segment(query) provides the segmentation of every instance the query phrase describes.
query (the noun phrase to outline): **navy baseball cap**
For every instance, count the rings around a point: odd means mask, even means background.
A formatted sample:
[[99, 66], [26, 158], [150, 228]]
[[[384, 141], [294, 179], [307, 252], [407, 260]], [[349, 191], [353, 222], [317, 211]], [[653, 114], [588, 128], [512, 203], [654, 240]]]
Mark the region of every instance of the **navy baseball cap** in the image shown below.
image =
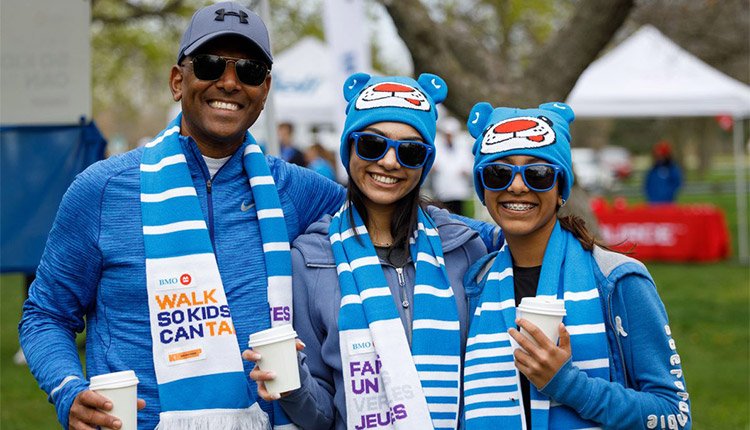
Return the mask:
[[222, 2], [201, 8], [195, 12], [190, 23], [184, 33], [181, 42], [177, 60], [178, 65], [184, 57], [192, 54], [207, 42], [221, 36], [232, 35], [243, 37], [260, 49], [270, 66], [273, 62], [270, 49], [270, 42], [267, 28], [259, 16], [248, 9], [233, 2]]

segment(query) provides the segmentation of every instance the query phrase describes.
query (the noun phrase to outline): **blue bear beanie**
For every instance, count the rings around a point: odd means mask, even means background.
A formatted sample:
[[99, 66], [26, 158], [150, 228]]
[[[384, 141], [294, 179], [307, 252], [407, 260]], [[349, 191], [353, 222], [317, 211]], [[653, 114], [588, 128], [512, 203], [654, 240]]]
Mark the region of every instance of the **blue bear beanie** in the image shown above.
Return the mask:
[[[364, 73], [358, 73], [351, 76], [345, 81], [343, 89], [344, 96], [348, 103], [346, 110], [347, 115], [341, 139], [340, 155], [345, 168], [349, 173], [350, 146], [349, 139], [350, 134], [362, 130], [372, 124], [385, 121], [409, 124], [420, 133], [426, 144], [434, 147], [434, 142], [438, 114], [436, 105], [444, 100], [447, 94], [447, 84], [438, 76], [424, 73], [416, 80], [406, 77], [373, 77]], [[435, 159], [434, 150], [424, 165], [420, 184], [423, 182]]]
[[545, 103], [534, 109], [521, 109], [501, 107], [495, 109], [488, 103], [477, 103], [473, 108], [467, 122], [468, 130], [476, 140], [472, 150], [475, 156], [474, 169], [474, 179], [475, 189], [480, 200], [484, 203], [484, 189], [477, 171], [478, 167], [504, 157], [515, 155], [524, 155], [536, 157], [561, 166], [563, 170], [563, 180], [562, 199], [568, 200], [573, 181], [569, 125], [576, 118], [570, 106], [557, 102]]

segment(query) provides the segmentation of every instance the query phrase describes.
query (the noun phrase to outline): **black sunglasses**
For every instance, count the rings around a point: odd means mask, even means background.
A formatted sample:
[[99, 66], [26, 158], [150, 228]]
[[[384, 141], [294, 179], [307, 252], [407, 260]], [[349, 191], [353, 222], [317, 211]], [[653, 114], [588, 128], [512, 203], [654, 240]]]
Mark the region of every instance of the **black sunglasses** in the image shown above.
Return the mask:
[[430, 154], [434, 151], [433, 147], [422, 142], [414, 141], [404, 141], [392, 140], [379, 135], [370, 133], [355, 132], [350, 135], [350, 142], [355, 142], [355, 152], [361, 159], [369, 161], [375, 161], [379, 160], [385, 156], [390, 147], [396, 148], [396, 157], [400, 164], [406, 168], [415, 169], [421, 168], [426, 162]]
[[558, 165], [539, 163], [518, 166], [502, 163], [493, 163], [476, 166], [475, 173], [480, 175], [482, 183], [485, 189], [493, 191], [501, 191], [507, 189], [512, 183], [516, 173], [520, 173], [523, 181], [529, 189], [539, 192], [548, 191], [554, 187], [557, 180], [558, 175], [563, 175], [562, 168]]
[[234, 63], [237, 76], [243, 84], [253, 86], [258, 86], [263, 83], [269, 71], [267, 66], [264, 62], [255, 60], [236, 58], [207, 54], [201, 54], [195, 56], [190, 62], [193, 66], [193, 72], [198, 79], [205, 81], [214, 81], [219, 79], [223, 75], [228, 63]]

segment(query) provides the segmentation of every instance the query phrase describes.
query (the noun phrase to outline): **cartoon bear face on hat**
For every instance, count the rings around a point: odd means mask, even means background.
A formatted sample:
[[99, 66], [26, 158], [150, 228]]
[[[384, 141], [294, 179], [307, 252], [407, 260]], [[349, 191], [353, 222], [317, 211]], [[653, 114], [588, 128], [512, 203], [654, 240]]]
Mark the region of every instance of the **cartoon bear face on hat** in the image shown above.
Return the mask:
[[[345, 82], [343, 88], [344, 97], [348, 103], [346, 109], [346, 119], [341, 139], [340, 153], [342, 162], [347, 171], [351, 146], [350, 137], [352, 132], [361, 131], [369, 125], [381, 122], [397, 122], [410, 125], [419, 133], [425, 144], [433, 146], [438, 116], [436, 105], [445, 99], [448, 87], [445, 81], [436, 75], [425, 73], [420, 75], [416, 80], [406, 76], [374, 77], [365, 73], [357, 73], [350, 76]], [[423, 167], [422, 182], [434, 162], [435, 151], [433, 151]]]
[[484, 154], [489, 154], [516, 149], [539, 147], [554, 144], [556, 140], [556, 135], [553, 129], [553, 122], [547, 117], [541, 115], [536, 117], [522, 116], [507, 119], [499, 122], [490, 127], [485, 133], [481, 143], [480, 151]]
[[355, 110], [365, 110], [379, 108], [404, 108], [412, 111], [431, 112], [434, 104], [442, 103], [447, 94], [447, 85], [439, 76], [427, 73], [420, 75], [416, 81], [410, 78], [402, 77], [373, 77], [364, 73], [358, 73], [349, 77], [344, 84], [344, 97]]
[[472, 152], [478, 157], [527, 149], [531, 151], [539, 150], [550, 145], [554, 145], [561, 140], [566, 143], [570, 142], [569, 126], [574, 120], [575, 116], [571, 108], [563, 103], [555, 102], [542, 104], [538, 108], [530, 109], [522, 109], [502, 107], [494, 108], [488, 103], [479, 103], [474, 106], [467, 122], [467, 128], [476, 141]]
[[381, 82], [366, 88], [361, 92], [355, 103], [355, 109], [359, 110], [386, 107], [395, 107], [425, 111], [429, 111], [431, 106], [426, 97], [421, 91], [412, 86], [406, 84], [395, 82]]

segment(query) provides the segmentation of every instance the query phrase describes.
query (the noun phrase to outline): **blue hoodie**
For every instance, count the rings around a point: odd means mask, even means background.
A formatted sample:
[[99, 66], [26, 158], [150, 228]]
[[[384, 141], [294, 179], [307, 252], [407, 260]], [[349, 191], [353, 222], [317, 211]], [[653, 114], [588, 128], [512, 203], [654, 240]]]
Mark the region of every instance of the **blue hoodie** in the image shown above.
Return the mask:
[[[659, 297], [653, 280], [643, 264], [627, 256], [595, 247], [593, 252], [588, 253], [604, 311], [609, 353], [610, 373], [609, 381], [589, 377], [568, 360], [541, 391], [555, 402], [564, 404], [575, 410], [581, 417], [599, 423], [604, 430], [671, 429], [687, 429], [691, 427], [690, 404], [680, 361], [671, 333], [665, 308]], [[470, 306], [470, 314], [474, 314], [487, 279], [487, 275], [497, 253], [493, 252], [476, 263], [467, 271], [464, 283]]]
[[[59, 422], [67, 429], [70, 408], [76, 395], [88, 388], [75, 343], [75, 333], [86, 329], [86, 377], [123, 370], [134, 370], [139, 379], [138, 396], [146, 400], [146, 408], [138, 413], [138, 429], [152, 429], [157, 425], [160, 408], [153, 362], [149, 317], [140, 198], [140, 164], [143, 148], [94, 164], [78, 176], [64, 197], [51, 232], [19, 326], [20, 340], [32, 372], [56, 408]], [[246, 345], [249, 334], [270, 327], [264, 259], [256, 211], [249, 182], [242, 165], [243, 145], [212, 178], [193, 139], [181, 135], [180, 140], [207, 225], [241, 349]], [[326, 213], [334, 213], [344, 201], [345, 193], [342, 187], [306, 169], [288, 164], [274, 157], [266, 158], [278, 190], [290, 241], [304, 231], [306, 227]], [[248, 378], [248, 389], [255, 397], [256, 383]], [[249, 373], [254, 364], [244, 360], [245, 372]], [[270, 413], [270, 405], [260, 400], [261, 408]]]
[[[339, 344], [338, 317], [341, 297], [337, 272], [328, 234], [331, 217], [327, 216], [312, 226], [293, 243], [292, 254], [294, 301], [294, 326], [300, 338], [306, 345], [300, 366], [301, 388], [280, 400], [282, 407], [293, 422], [306, 430], [346, 429], [346, 410], [345, 393]], [[468, 325], [468, 307], [462, 281], [464, 273], [471, 264], [487, 253], [486, 248], [478, 234], [461, 222], [450, 217], [448, 211], [429, 206], [427, 213], [434, 220], [441, 238], [447, 272], [458, 306], [461, 335], [462, 354], [465, 347]], [[381, 259], [382, 267], [407, 335], [411, 333], [412, 307], [402, 305], [403, 300], [413, 303], [415, 270], [411, 260], [402, 271]]]

